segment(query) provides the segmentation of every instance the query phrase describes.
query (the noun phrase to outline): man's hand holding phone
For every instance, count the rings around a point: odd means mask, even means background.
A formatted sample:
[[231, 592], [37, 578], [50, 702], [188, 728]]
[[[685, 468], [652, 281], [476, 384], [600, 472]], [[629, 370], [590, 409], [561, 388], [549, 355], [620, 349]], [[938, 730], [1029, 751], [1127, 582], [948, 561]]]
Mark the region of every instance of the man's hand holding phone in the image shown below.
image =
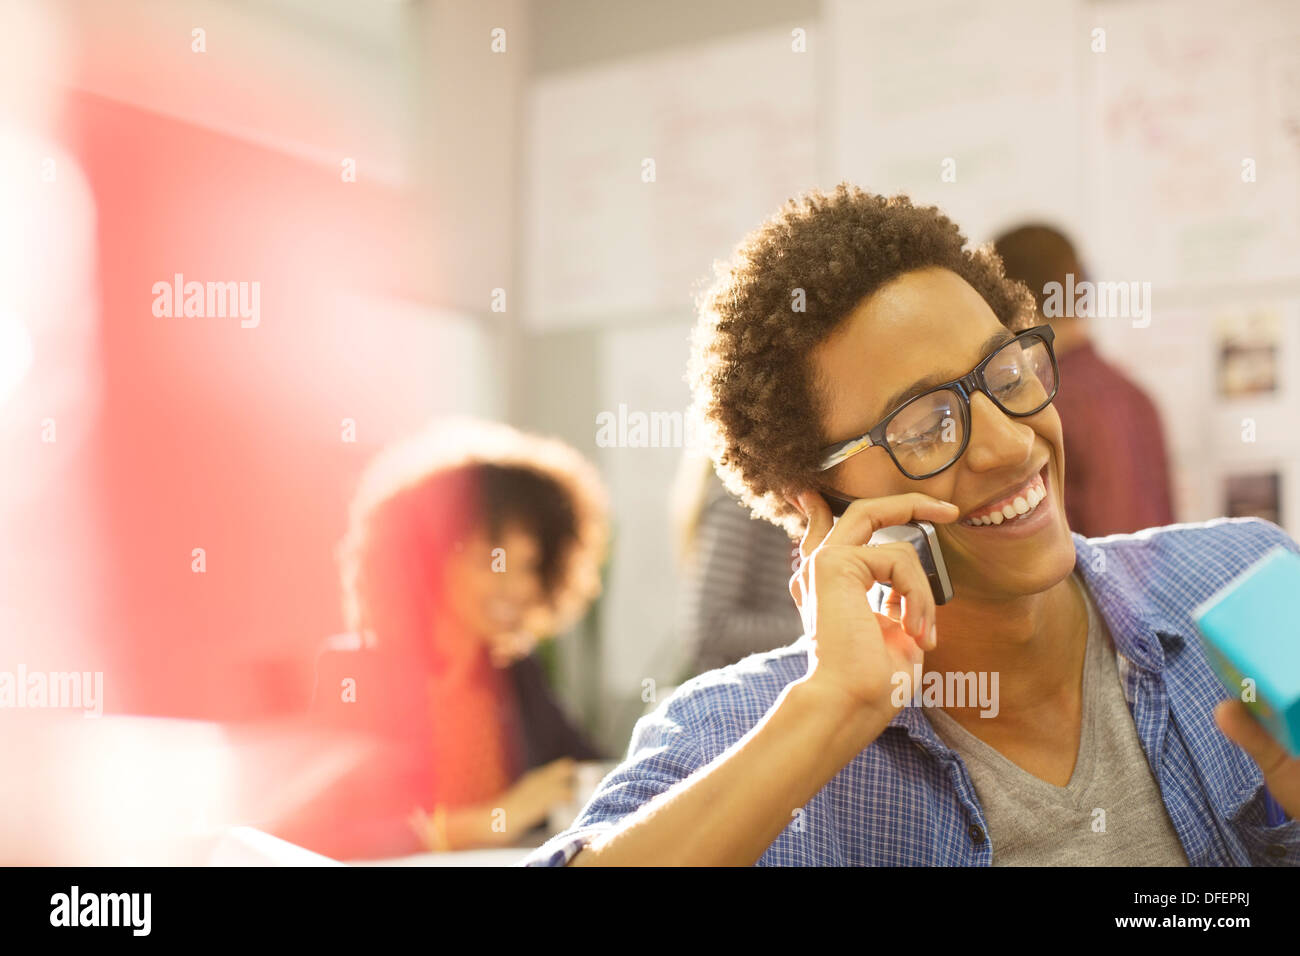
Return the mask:
[[[923, 519], [938, 524], [956, 521], [960, 511], [954, 504], [918, 493], [854, 501], [836, 522], [823, 496], [811, 491], [801, 494], [796, 504], [807, 518], [807, 528], [800, 545], [801, 564], [790, 580], [790, 589], [812, 643], [810, 670], [803, 683], [820, 689], [854, 714], [872, 713], [877, 719], [871, 723], [887, 722], [900, 708], [892, 703], [895, 673], [910, 672], [937, 643], [935, 602], [929, 581], [914, 548], [905, 542], [868, 545], [874, 533], [881, 528]], [[877, 582], [887, 583], [892, 591], [883, 613], [874, 612], [868, 600], [867, 591]]]

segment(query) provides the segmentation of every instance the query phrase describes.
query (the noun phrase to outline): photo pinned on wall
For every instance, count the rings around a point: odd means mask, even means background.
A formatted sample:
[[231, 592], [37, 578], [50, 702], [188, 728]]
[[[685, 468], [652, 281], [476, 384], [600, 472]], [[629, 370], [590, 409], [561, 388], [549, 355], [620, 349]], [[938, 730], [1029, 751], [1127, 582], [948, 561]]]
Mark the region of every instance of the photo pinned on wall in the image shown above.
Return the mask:
[[1259, 517], [1283, 527], [1281, 508], [1281, 478], [1277, 470], [1254, 473], [1230, 475], [1226, 477], [1224, 488], [1224, 514], [1229, 517]]
[[1270, 395], [1277, 393], [1281, 326], [1277, 311], [1270, 309], [1259, 309], [1248, 312], [1221, 316], [1214, 322], [1218, 347], [1218, 381], [1221, 396], [1228, 399]]

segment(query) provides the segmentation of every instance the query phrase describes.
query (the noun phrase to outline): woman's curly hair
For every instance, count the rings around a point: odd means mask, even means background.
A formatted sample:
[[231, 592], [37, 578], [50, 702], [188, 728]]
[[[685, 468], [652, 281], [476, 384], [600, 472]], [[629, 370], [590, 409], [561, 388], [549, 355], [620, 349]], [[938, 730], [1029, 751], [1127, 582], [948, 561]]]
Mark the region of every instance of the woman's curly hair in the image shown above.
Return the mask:
[[[693, 393], [692, 412], [720, 479], [758, 516], [781, 526], [794, 538], [803, 534], [804, 519], [783, 497], [816, 485], [820, 449], [830, 442], [820, 426], [828, 397], [815, 379], [810, 355], [855, 308], [885, 284], [909, 271], [931, 267], [950, 269], [978, 291], [1002, 323], [1015, 331], [1033, 316], [1034, 300], [1026, 286], [1008, 278], [990, 245], [969, 251], [958, 227], [934, 207], [917, 207], [904, 195], [885, 198], [841, 182], [831, 194], [814, 189], [788, 201], [740, 243], [729, 262], [715, 264], [715, 283], [701, 296], [688, 375]], [[795, 309], [801, 293], [803, 311]]]
[[601, 589], [600, 571], [608, 548], [608, 498], [597, 471], [576, 450], [558, 440], [527, 434], [503, 424], [469, 419], [444, 419], [383, 450], [366, 469], [350, 507], [349, 527], [337, 550], [342, 574], [345, 619], [350, 630], [411, 652], [439, 658], [436, 649], [424, 646], [434, 639], [432, 629], [442, 598], [438, 592], [446, 559], [466, 537], [481, 529], [495, 538], [505, 526], [518, 525], [534, 535], [540, 550], [539, 572], [545, 604], [532, 612], [530, 623], [543, 638], [563, 631], [578, 621]]

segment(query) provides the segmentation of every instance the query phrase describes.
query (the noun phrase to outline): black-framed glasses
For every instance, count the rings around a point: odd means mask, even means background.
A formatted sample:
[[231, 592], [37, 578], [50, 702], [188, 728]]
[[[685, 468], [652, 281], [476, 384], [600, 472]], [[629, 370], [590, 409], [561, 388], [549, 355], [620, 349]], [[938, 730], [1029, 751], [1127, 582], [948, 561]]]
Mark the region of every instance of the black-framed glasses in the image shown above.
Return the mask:
[[1050, 325], [1040, 325], [1022, 332], [981, 361], [968, 375], [937, 386], [901, 404], [865, 434], [825, 447], [818, 471], [825, 471], [869, 447], [883, 446], [906, 477], [919, 480], [938, 474], [958, 461], [968, 445], [971, 428], [970, 398], [977, 390], [987, 396], [1001, 410], [1012, 417], [1027, 417], [1044, 409], [1056, 395], [1059, 377], [1053, 346], [1054, 333]]

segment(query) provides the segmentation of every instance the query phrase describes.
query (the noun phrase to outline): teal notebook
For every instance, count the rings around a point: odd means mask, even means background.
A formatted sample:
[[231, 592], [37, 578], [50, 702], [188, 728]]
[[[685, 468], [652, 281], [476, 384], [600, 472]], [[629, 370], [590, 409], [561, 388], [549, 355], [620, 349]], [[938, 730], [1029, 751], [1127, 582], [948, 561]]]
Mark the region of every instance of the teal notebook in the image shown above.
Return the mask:
[[1269, 554], [1193, 611], [1208, 659], [1231, 696], [1242, 698], [1254, 715], [1293, 756], [1300, 756], [1300, 556], [1280, 547]]

